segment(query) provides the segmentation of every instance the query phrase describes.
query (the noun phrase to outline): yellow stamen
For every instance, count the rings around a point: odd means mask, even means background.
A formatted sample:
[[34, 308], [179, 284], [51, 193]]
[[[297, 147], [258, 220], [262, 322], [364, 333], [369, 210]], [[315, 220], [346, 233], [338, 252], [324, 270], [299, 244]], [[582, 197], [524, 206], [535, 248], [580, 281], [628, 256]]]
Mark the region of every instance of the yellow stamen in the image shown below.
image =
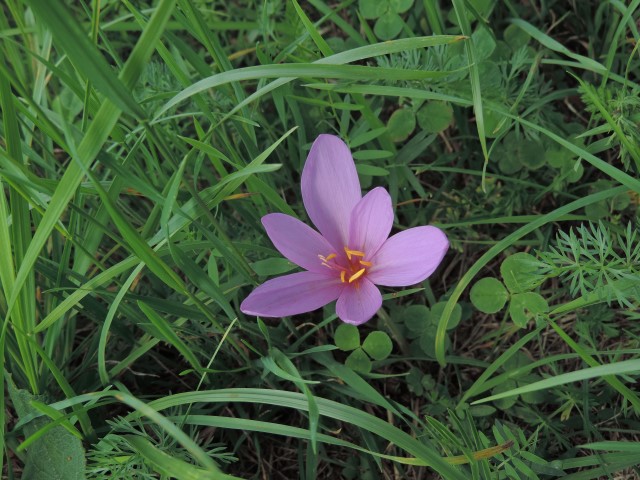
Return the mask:
[[366, 269], [362, 268], [364, 269], [362, 269], [358, 271], [349, 278], [349, 283], [351, 283], [356, 280], [364, 274]]
[[352, 250], [345, 246], [344, 248], [346, 255], [350, 261], [352, 256], [363, 257], [365, 256], [365, 253], [361, 251], [356, 250]]
[[372, 262], [368, 261], [360, 260], [359, 262], [360, 264], [365, 266], [370, 267], [373, 265]]
[[345, 270], [342, 270], [340, 276], [342, 284], [346, 282], [345, 278], [346, 272]]
[[336, 253], [332, 253], [326, 257], [325, 260], [325, 261], [329, 261], [336, 257], [337, 255]]

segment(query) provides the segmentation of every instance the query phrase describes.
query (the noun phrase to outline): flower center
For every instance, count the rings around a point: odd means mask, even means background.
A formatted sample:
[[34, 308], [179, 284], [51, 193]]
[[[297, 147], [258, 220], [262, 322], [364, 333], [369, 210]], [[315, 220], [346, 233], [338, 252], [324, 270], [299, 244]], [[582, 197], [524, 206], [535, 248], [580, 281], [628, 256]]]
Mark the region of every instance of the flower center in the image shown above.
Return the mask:
[[337, 253], [332, 253], [326, 256], [318, 255], [322, 265], [338, 272], [340, 272], [340, 278], [342, 283], [355, 283], [356, 288], [358, 285], [357, 280], [361, 278], [365, 274], [367, 269], [373, 266], [372, 262], [364, 260], [366, 256], [365, 252], [351, 249], [345, 246], [344, 249], [347, 259], [346, 264], [337, 263]]

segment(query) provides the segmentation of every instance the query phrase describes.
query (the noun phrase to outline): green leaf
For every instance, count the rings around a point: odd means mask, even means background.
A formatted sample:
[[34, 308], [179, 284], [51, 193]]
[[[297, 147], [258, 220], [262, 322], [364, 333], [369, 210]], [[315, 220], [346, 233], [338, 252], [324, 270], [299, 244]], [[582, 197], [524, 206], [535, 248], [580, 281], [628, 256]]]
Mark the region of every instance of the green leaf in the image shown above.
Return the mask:
[[579, 62], [583, 68], [600, 73], [604, 73], [608, 70], [606, 67], [595, 60], [572, 52], [562, 44], [544, 33], [529, 23], [521, 19], [512, 19], [511, 22], [546, 47], [552, 50], [563, 54]]
[[405, 13], [410, 9], [414, 2], [414, 0], [389, 0], [389, 3], [391, 10], [398, 14]]
[[356, 135], [348, 142], [352, 150], [357, 148], [378, 138], [385, 133], [388, 129], [384, 126], [381, 127], [375, 128]]
[[547, 148], [545, 154], [545, 162], [552, 166], [561, 170], [561, 179], [569, 183], [574, 183], [578, 181], [584, 173], [584, 167], [581, 162], [578, 162], [575, 154], [561, 147], [555, 147], [551, 148]]
[[518, 157], [510, 153], [508, 153], [499, 156], [498, 166], [502, 172], [506, 175], [511, 175], [518, 172], [522, 170], [523, 166]]
[[[532, 404], [541, 404], [547, 400], [547, 390], [536, 390], [538, 391], [526, 392], [520, 395], [524, 402]], [[535, 374], [531, 374], [521, 378], [516, 379], [517, 386], [520, 387], [528, 385], [536, 382], [542, 380], [540, 376]]]
[[493, 414], [497, 409], [493, 407], [488, 405], [477, 405], [469, 408], [469, 413], [474, 417], [485, 417]]
[[497, 45], [495, 40], [487, 28], [480, 28], [473, 33], [471, 39], [474, 45], [476, 54], [476, 61], [480, 62], [491, 56]]
[[422, 378], [422, 374], [421, 370], [415, 367], [411, 367], [405, 379], [409, 390], [417, 395], [422, 395], [424, 392], [424, 387], [421, 382]]
[[446, 102], [433, 101], [427, 103], [421, 107], [417, 114], [417, 119], [418, 123], [422, 129], [430, 133], [438, 133], [443, 131], [451, 125], [453, 121], [453, 110], [450, 104]]
[[334, 360], [331, 356], [320, 354], [314, 357], [314, 360], [323, 365], [336, 377], [355, 390], [366, 401], [382, 407], [387, 410], [392, 412], [396, 415], [401, 416], [397, 409], [391, 405], [385, 396], [378, 392], [378, 390], [372, 386], [365, 380], [351, 369], [344, 365]]
[[545, 163], [545, 151], [541, 142], [532, 140], [525, 140], [521, 142], [519, 152], [521, 156], [521, 161], [523, 165], [532, 170], [540, 169]]
[[531, 36], [525, 31], [521, 29], [517, 26], [512, 24], [505, 28], [503, 35], [504, 40], [509, 47], [510, 47], [513, 52], [527, 45], [531, 38]]
[[[485, 16], [489, 14], [495, 4], [494, 0], [469, 0], [468, 5], [473, 9], [479, 14]], [[473, 10], [470, 13], [472, 13]]]
[[360, 347], [360, 334], [358, 328], [354, 325], [343, 323], [335, 330], [334, 339], [335, 345], [340, 349], [344, 351], [350, 351]]
[[[419, 345], [424, 354], [433, 357], [435, 354], [435, 346], [437, 330], [437, 325], [430, 323], [426, 329], [422, 334], [419, 339]], [[451, 343], [448, 335], [445, 339], [445, 350], [449, 349]]]
[[382, 360], [386, 358], [391, 354], [393, 347], [392, 342], [388, 334], [382, 331], [374, 331], [367, 336], [362, 346], [365, 352], [375, 360]]
[[[508, 128], [510, 124], [504, 116], [494, 110], [489, 110], [491, 109], [483, 108], [486, 132], [486, 136], [489, 138], [496, 138], [505, 132]], [[501, 165], [501, 170], [504, 171], [502, 167]]]
[[607, 377], [611, 375], [636, 374], [640, 369], [640, 359], [632, 359], [595, 367], [591, 367], [554, 376], [520, 387], [496, 395], [472, 402], [472, 404], [478, 404], [493, 401], [499, 398], [505, 398], [526, 393], [542, 390], [545, 390], [570, 383], [595, 378]]
[[640, 442], [618, 441], [603, 441], [601, 442], [597, 442], [580, 445], [579, 448], [595, 450], [610, 451], [615, 451], [636, 453], [640, 455]]
[[[394, 156], [393, 152], [388, 151], [384, 150], [360, 150], [356, 152], [353, 152], [353, 156], [354, 160], [361, 160], [365, 161], [372, 160], [378, 160], [388, 158], [390, 158]], [[386, 127], [382, 129], [386, 132]], [[356, 167], [358, 168], [358, 164]]]
[[397, 142], [401, 142], [407, 139], [408, 137], [414, 130], [416, 125], [416, 120], [414, 112], [408, 109], [401, 108], [393, 112], [388, 121], [387, 125], [388, 133], [392, 141]]
[[[431, 78], [440, 78], [448, 76], [450, 72], [443, 71], [407, 70], [359, 65], [343, 65], [317, 61], [312, 63], [275, 64], [244, 67], [216, 74], [201, 80], [186, 88], [171, 99], [156, 113], [156, 120], [163, 114], [185, 100], [204, 91], [235, 82], [250, 80], [272, 78], [279, 79], [264, 87], [260, 90], [261, 94], [267, 93], [276, 87], [288, 83], [292, 78], [307, 77], [345, 79], [356, 80], [354, 79], [368, 80], [374, 78], [381, 80], [415, 80]], [[334, 59], [337, 63], [341, 58], [345, 64], [349, 61], [356, 61], [359, 57], [350, 57], [345, 58], [347, 53], [353, 53], [360, 49], [333, 55], [322, 60]], [[257, 92], [241, 103], [243, 105], [249, 101]], [[374, 51], [389, 51], [378, 48]], [[369, 52], [373, 50], [365, 50]]]
[[369, 358], [362, 348], [356, 348], [347, 358], [345, 362], [346, 366], [357, 372], [366, 374], [371, 372], [372, 366], [371, 362]]
[[[22, 473], [22, 478], [32, 480], [85, 480], [85, 452], [80, 439], [73, 435], [61, 426], [55, 426], [31, 443], [27, 449], [24, 469]], [[6, 377], [10, 397], [19, 419], [23, 419], [30, 415], [39, 415], [40, 411], [32, 406], [31, 402], [39, 398], [32, 395], [25, 390], [17, 389], [10, 377]], [[40, 417], [31, 421], [24, 426], [25, 436], [33, 435], [51, 422], [47, 418]]]
[[[492, 393], [496, 398], [500, 394], [506, 392], [515, 388], [516, 384], [514, 380], [508, 380], [501, 383], [492, 389]], [[493, 402], [496, 406], [498, 408], [502, 410], [508, 410], [514, 405], [517, 400], [517, 395], [512, 397], [504, 398], [498, 398]]]
[[421, 333], [428, 327], [430, 319], [429, 316], [430, 311], [429, 308], [423, 305], [410, 305], [404, 309], [400, 317], [410, 331], [417, 333]]
[[514, 323], [521, 328], [525, 327], [528, 322], [533, 319], [539, 314], [546, 313], [549, 309], [547, 301], [539, 294], [534, 292], [527, 292], [523, 293], [514, 294], [511, 298], [509, 309], [509, 313]]
[[492, 277], [486, 277], [475, 283], [470, 292], [470, 298], [473, 305], [479, 310], [484, 313], [491, 314], [500, 311], [505, 305], [510, 295], [502, 282]]
[[[432, 306], [430, 314], [430, 321], [432, 325], [437, 325], [443, 315], [446, 304], [446, 302], [439, 302]], [[453, 308], [449, 322], [447, 327], [447, 331], [453, 329], [458, 325], [461, 320], [462, 316], [462, 309], [460, 305], [456, 304]]]
[[[469, 39], [465, 44], [465, 49], [469, 71], [473, 104], [473, 109], [476, 119], [476, 125], [484, 160], [484, 164], [485, 170], [489, 160], [486, 138], [486, 131], [483, 114], [483, 104], [481, 84], [481, 78], [479, 73], [477, 56], [474, 43]], [[467, 13], [467, 9], [463, 0], [452, 0], [452, 2], [459, 25], [463, 35], [468, 37], [473, 34]]]
[[384, 14], [388, 7], [387, 2], [379, 0], [359, 0], [359, 8], [360, 12], [365, 19], [370, 20], [376, 19]]
[[506, 174], [511, 174], [517, 172], [523, 167], [533, 170], [537, 169], [545, 164], [545, 149], [541, 142], [522, 138], [513, 132], [506, 136], [498, 150], [500, 158], [499, 163], [500, 169]]
[[375, 166], [363, 164], [357, 164], [356, 169], [359, 175], [380, 176], [388, 176], [390, 172], [383, 168]]
[[298, 16], [302, 22], [306, 30], [316, 45], [324, 56], [329, 56], [334, 53], [331, 48], [328, 44], [324, 39], [316, 27], [310, 20], [296, 0], [293, 0], [292, 2]]
[[[478, 72], [480, 80], [480, 88], [497, 92], [505, 92], [500, 95], [507, 95], [502, 84], [503, 75], [497, 64], [490, 60], [486, 60], [478, 63]], [[483, 111], [484, 113], [484, 106]]]
[[379, 17], [374, 26], [374, 32], [377, 37], [382, 40], [392, 40], [399, 34], [402, 29], [404, 22], [398, 14], [393, 12], [388, 11]]
[[[446, 459], [442, 458], [440, 453], [421, 441], [384, 420], [368, 413], [364, 410], [320, 397], [316, 397], [320, 415], [339, 421], [345, 422], [372, 433], [414, 456], [423, 464], [428, 465], [445, 478], [449, 480], [463, 480], [467, 477], [458, 469], [448, 464]], [[196, 403], [212, 403], [227, 404], [232, 402], [282, 406], [304, 411], [308, 410], [308, 402], [304, 395], [299, 393], [281, 390], [238, 388], [188, 392], [167, 396], [150, 402], [147, 407], [149, 411], [155, 413], [179, 405], [186, 405]], [[100, 392], [96, 394], [91, 394], [91, 398], [98, 398], [104, 396], [121, 396], [131, 403], [131, 397], [123, 393]], [[130, 414], [129, 418], [135, 418], [147, 413], [141, 411]]]
[[520, 252], [506, 258], [502, 263], [500, 269], [501, 275], [505, 285], [511, 293], [523, 293], [537, 288], [546, 278], [539, 273], [540, 262], [533, 256], [527, 253]]
[[256, 273], [261, 276], [268, 276], [279, 275], [290, 271], [296, 268], [296, 266], [286, 259], [282, 258], [270, 258], [255, 262], [251, 266]]

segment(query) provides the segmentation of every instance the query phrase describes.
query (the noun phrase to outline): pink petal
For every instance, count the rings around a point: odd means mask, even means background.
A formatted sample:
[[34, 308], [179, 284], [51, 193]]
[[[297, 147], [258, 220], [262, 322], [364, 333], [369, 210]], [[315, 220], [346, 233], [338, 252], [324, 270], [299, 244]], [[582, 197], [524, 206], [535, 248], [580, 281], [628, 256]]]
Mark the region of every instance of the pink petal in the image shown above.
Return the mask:
[[336, 306], [336, 312], [339, 318], [343, 321], [350, 324], [359, 325], [371, 319], [382, 305], [382, 297], [378, 288], [366, 278], [358, 280], [357, 289], [355, 285], [350, 285], [345, 288], [338, 299]]
[[331, 302], [339, 297], [344, 287], [339, 278], [311, 272], [300, 272], [283, 276], [269, 280], [258, 287], [242, 302], [240, 309], [244, 314], [268, 317], [281, 317], [299, 314], [315, 310]]
[[338, 250], [342, 251], [348, 240], [350, 215], [352, 210], [361, 198], [361, 193], [359, 181], [355, 167], [349, 148], [340, 138], [332, 135], [323, 134], [316, 139], [312, 146], [303, 169], [301, 180], [301, 187], [304, 205], [311, 220], [325, 238]]
[[394, 215], [390, 196], [386, 190], [381, 187], [377, 187], [365, 195], [354, 208], [351, 214], [349, 242], [348, 246], [352, 249], [361, 251], [366, 253], [365, 259], [367, 260], [373, 257], [374, 255], [387, 239], [391, 230], [393, 223]]
[[336, 251], [329, 242], [317, 232], [307, 225], [291, 216], [279, 213], [273, 213], [262, 217], [262, 222], [269, 237], [280, 253], [292, 262], [309, 271], [320, 273], [328, 273], [328, 268], [323, 266], [317, 255], [326, 256]]
[[446, 235], [438, 228], [431, 226], [422, 226], [409, 229], [392, 236], [386, 241], [371, 260], [373, 265], [367, 274], [367, 278], [376, 284], [386, 286], [407, 286], [422, 282], [436, 269], [444, 257], [449, 245]]

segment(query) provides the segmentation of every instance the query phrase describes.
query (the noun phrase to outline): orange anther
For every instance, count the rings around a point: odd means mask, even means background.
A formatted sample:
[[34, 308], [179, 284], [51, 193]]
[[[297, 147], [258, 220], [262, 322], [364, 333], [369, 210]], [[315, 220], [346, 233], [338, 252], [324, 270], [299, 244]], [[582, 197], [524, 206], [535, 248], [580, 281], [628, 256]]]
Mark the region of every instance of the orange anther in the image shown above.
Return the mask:
[[340, 276], [342, 284], [346, 282], [345, 278], [346, 272], [345, 270], [342, 270]]
[[365, 266], [370, 267], [373, 265], [372, 262], [368, 261], [360, 260], [359, 262], [360, 264]]

